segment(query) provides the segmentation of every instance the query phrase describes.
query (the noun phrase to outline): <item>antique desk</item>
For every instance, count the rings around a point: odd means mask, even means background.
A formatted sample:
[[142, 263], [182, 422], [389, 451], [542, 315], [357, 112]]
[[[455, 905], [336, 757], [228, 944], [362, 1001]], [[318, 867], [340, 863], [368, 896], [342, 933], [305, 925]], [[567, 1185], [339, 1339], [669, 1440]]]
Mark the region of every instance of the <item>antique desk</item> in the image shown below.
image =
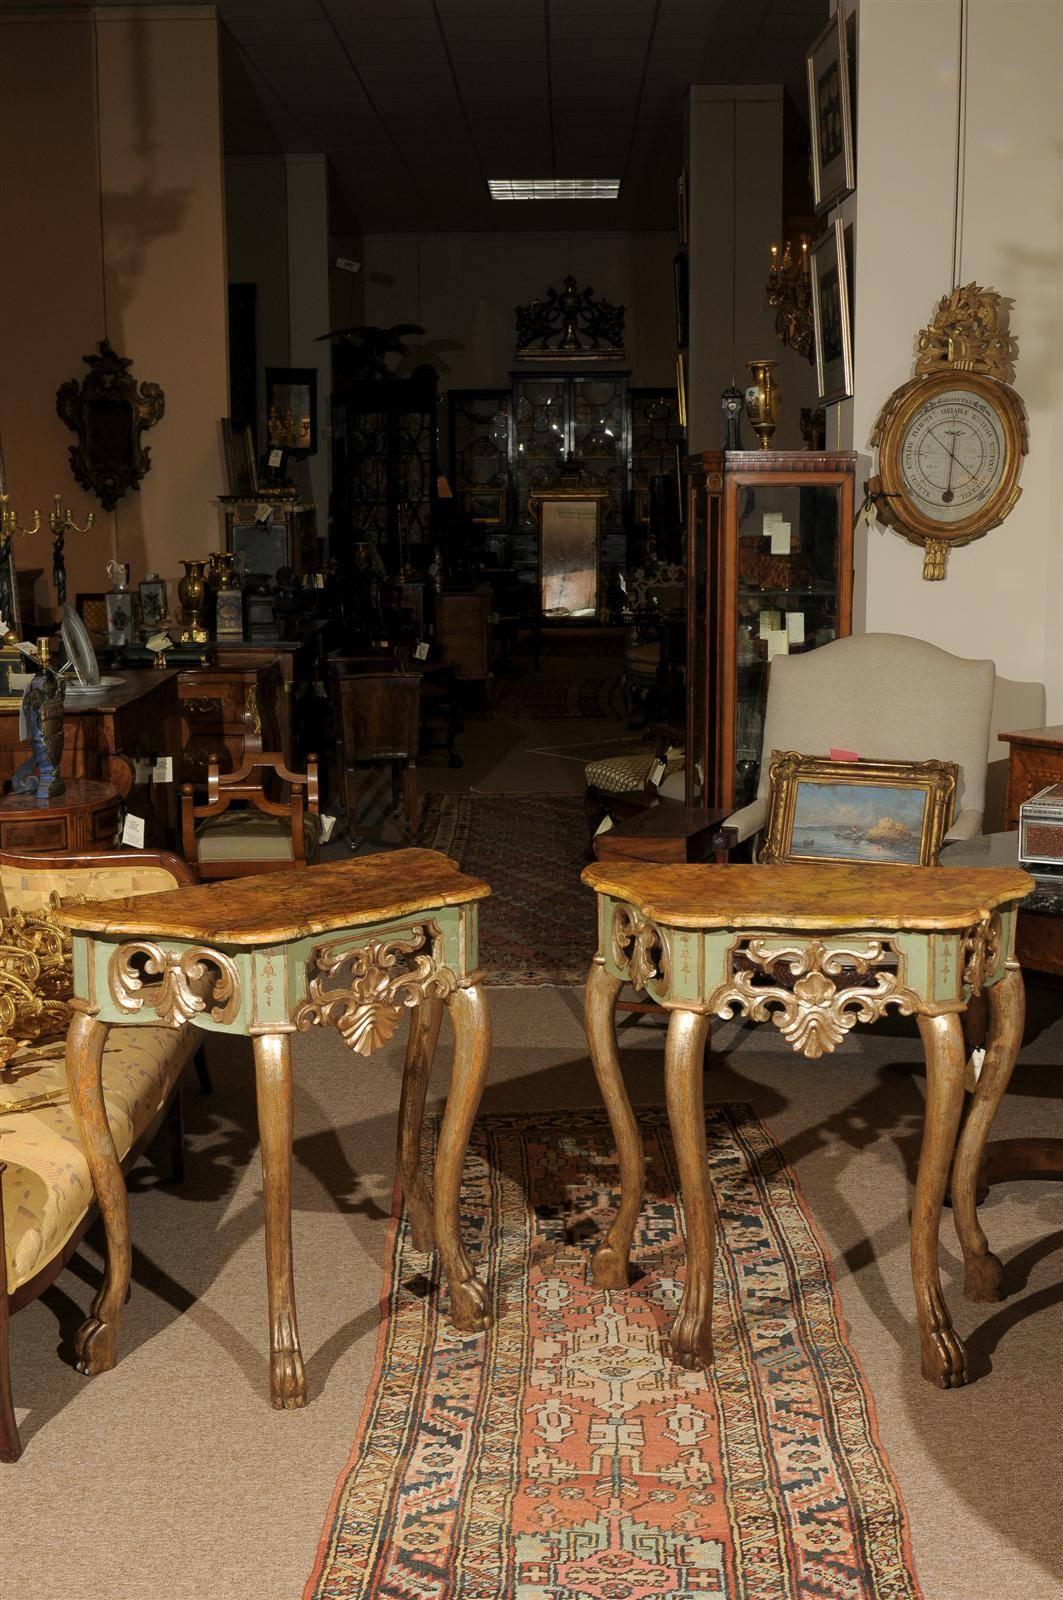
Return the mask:
[[[253, 1044], [264, 1194], [272, 1404], [289, 1410], [306, 1404], [306, 1383], [297, 1329], [291, 1245], [291, 1177], [293, 1118], [291, 1034], [315, 1026], [334, 1025], [355, 1056], [365, 1057], [394, 1034], [405, 1008], [411, 1016], [399, 1117], [399, 1172], [416, 1245], [428, 1251], [437, 1242], [450, 1290], [452, 1321], [459, 1330], [478, 1331], [488, 1324], [486, 1297], [462, 1244], [459, 1226], [459, 1189], [468, 1135], [478, 1106], [490, 1049], [490, 1019], [476, 971], [478, 901], [491, 892], [436, 851], [406, 850], [277, 874], [62, 908], [56, 918], [72, 930], [75, 996], [66, 1052], [69, 1093], [107, 1234], [105, 1281], [76, 1339], [78, 1370], [93, 1374], [115, 1365], [120, 1314], [130, 1277], [129, 1208], [101, 1094], [101, 1057], [110, 1027], [148, 1022], [248, 1035]], [[455, 1040], [453, 1073], [436, 1156], [434, 1205], [419, 1169], [420, 1131], [427, 1085], [444, 1006], [450, 1014]]]
[[[141, 669], [121, 673], [121, 682], [95, 695], [67, 698], [64, 709], [64, 748], [60, 771], [64, 779], [84, 778], [113, 783], [123, 798], [128, 798], [135, 784], [134, 759], [172, 753], [176, 746], [178, 715], [177, 673], [171, 670]], [[7, 780], [28, 754], [28, 747], [19, 742], [19, 710], [0, 711], [0, 779]]]
[[[652, 866], [615, 862], [588, 866], [582, 878], [598, 895], [598, 947], [586, 988], [586, 1025], [591, 1056], [617, 1142], [622, 1177], [619, 1211], [592, 1264], [596, 1283], [609, 1289], [627, 1286], [630, 1248], [642, 1197], [643, 1159], [637, 1125], [623, 1083], [613, 1028], [619, 989], [628, 981], [670, 1011], [665, 1060], [667, 1100], [683, 1193], [687, 1238], [686, 1282], [671, 1335], [673, 1357], [684, 1367], [705, 1367], [712, 1359], [711, 1322], [714, 1231], [704, 1124], [703, 1061], [712, 1015], [773, 1022], [796, 1051], [813, 1059], [833, 1050], [856, 1023], [873, 1023], [890, 1010], [916, 1016], [928, 1062], [925, 1125], [911, 1223], [911, 1257], [924, 1377], [944, 1388], [959, 1387], [968, 1377], [964, 1348], [952, 1326], [938, 1271], [938, 1227], [953, 1153], [952, 1202], [965, 1265], [965, 1293], [974, 1300], [1000, 1299], [1002, 1270], [979, 1225], [975, 1200], [976, 1175], [990, 1125], [1008, 1083], [1022, 1037], [1025, 991], [1013, 951], [1016, 907], [1034, 881], [1018, 869], [969, 871], [887, 866]], [[985, 1059], [957, 1149], [967, 1059], [960, 1014], [985, 989], [990, 1026]]]

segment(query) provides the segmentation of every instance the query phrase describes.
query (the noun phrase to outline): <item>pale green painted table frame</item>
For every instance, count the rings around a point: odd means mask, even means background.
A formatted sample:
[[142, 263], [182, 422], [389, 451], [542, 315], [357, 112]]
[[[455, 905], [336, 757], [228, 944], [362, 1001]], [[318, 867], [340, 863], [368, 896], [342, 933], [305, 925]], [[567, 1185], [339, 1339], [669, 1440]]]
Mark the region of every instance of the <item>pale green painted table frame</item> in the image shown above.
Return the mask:
[[[953, 1213], [965, 1263], [965, 1295], [977, 1301], [1001, 1299], [1003, 1268], [989, 1250], [976, 1210], [976, 1177], [990, 1127], [1007, 1086], [1022, 1039], [1025, 1006], [1022, 976], [1014, 956], [1017, 901], [1003, 905], [975, 926], [913, 932], [909, 929], [823, 930], [807, 920], [786, 929], [676, 927], [649, 917], [637, 904], [598, 890], [598, 950], [586, 987], [586, 1025], [592, 1060], [617, 1142], [621, 1171], [621, 1204], [593, 1263], [594, 1281], [607, 1288], [627, 1287], [630, 1250], [643, 1193], [643, 1155], [638, 1129], [622, 1077], [615, 1039], [615, 1009], [620, 990], [628, 982], [670, 1013], [665, 1062], [667, 1097], [683, 1195], [687, 1235], [687, 1277], [671, 1336], [672, 1355], [683, 1367], [705, 1367], [712, 1359], [711, 1321], [714, 1233], [705, 1136], [702, 1074], [712, 1016], [774, 1022], [797, 1053], [814, 1058], [834, 1049], [856, 1022], [873, 1023], [889, 1011], [916, 1016], [926, 1054], [927, 1088], [924, 1130], [911, 1223], [911, 1256], [924, 1378], [946, 1389], [968, 1382], [967, 1358], [943, 1295], [938, 1264], [938, 1230], [951, 1168]], [[984, 1061], [974, 1083], [961, 1019], [969, 1006], [977, 1008], [984, 1029], [983, 995], [989, 1012]], [[973, 1098], [957, 1144], [966, 1083]], [[782, 963], [788, 982], [780, 984], [774, 969]]]
[[[75, 997], [66, 1053], [70, 1097], [100, 1205], [108, 1243], [105, 1281], [76, 1340], [78, 1369], [93, 1374], [115, 1365], [120, 1314], [129, 1284], [131, 1260], [127, 1194], [102, 1099], [102, 1053], [111, 1026], [190, 1024], [206, 1032], [248, 1036], [253, 1044], [264, 1190], [272, 1404], [286, 1410], [306, 1404], [306, 1381], [296, 1321], [291, 1235], [293, 1099], [291, 1035], [316, 1025], [334, 1025], [357, 1057], [366, 1057], [393, 1035], [407, 1009], [410, 1020], [399, 1120], [398, 1168], [416, 1246], [429, 1251], [437, 1244], [449, 1285], [451, 1320], [462, 1331], [480, 1331], [488, 1322], [486, 1296], [461, 1241], [459, 1210], [460, 1180], [470, 1131], [483, 1088], [490, 1048], [490, 1021], [477, 970], [478, 903], [474, 900], [281, 942], [240, 945], [164, 935], [148, 937], [72, 930]], [[434, 1202], [420, 1171], [420, 1136], [427, 1086], [444, 1008], [450, 1013], [455, 1044], [451, 1082], [436, 1155]]]

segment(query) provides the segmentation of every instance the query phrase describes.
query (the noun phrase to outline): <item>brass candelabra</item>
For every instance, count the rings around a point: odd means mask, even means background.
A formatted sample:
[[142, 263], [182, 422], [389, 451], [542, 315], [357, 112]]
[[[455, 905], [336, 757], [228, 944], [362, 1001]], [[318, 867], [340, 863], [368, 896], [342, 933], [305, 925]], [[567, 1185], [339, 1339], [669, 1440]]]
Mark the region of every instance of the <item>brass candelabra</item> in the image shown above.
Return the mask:
[[69, 508], [62, 509], [60, 493], [53, 495], [54, 507], [48, 516], [49, 527], [53, 536], [53, 578], [59, 607], [66, 603], [67, 585], [65, 559], [65, 535], [69, 532], [87, 533], [94, 524], [94, 513], [88, 512], [86, 524], [82, 527], [76, 523]]

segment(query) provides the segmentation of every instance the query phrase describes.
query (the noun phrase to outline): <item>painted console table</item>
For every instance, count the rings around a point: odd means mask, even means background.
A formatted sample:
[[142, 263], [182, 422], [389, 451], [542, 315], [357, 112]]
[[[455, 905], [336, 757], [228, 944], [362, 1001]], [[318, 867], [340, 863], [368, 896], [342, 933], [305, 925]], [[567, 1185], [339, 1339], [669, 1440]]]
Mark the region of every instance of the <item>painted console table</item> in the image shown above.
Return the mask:
[[[264, 1194], [272, 1405], [289, 1410], [306, 1404], [306, 1384], [296, 1320], [291, 1241], [292, 1089], [291, 1034], [318, 1025], [334, 1025], [355, 1055], [365, 1057], [394, 1034], [405, 1008], [411, 1015], [399, 1118], [398, 1166], [416, 1246], [429, 1251], [437, 1241], [450, 1290], [452, 1322], [462, 1331], [480, 1331], [488, 1322], [487, 1300], [459, 1236], [459, 1188], [469, 1132], [478, 1106], [490, 1051], [490, 1019], [476, 970], [478, 902], [491, 891], [438, 852], [410, 849], [343, 862], [129, 898], [64, 906], [55, 917], [72, 931], [75, 1000], [65, 1048], [69, 1093], [107, 1234], [105, 1281], [76, 1337], [77, 1369], [94, 1374], [115, 1365], [120, 1313], [129, 1283], [131, 1254], [126, 1190], [109, 1129], [101, 1088], [101, 1056], [111, 1026], [147, 1023], [247, 1035], [253, 1043]], [[455, 1040], [453, 1072], [436, 1156], [434, 1204], [419, 1168], [420, 1133], [428, 1080], [444, 1007], [450, 1014]]]
[[[989, 1249], [976, 1212], [976, 1176], [991, 1122], [1009, 1080], [1022, 1038], [1025, 990], [1014, 954], [1016, 908], [1034, 882], [1019, 869], [949, 870], [892, 866], [652, 866], [612, 862], [586, 867], [582, 878], [598, 895], [598, 949], [586, 987], [586, 1025], [591, 1056], [616, 1139], [621, 1171], [621, 1199], [616, 1217], [593, 1259], [594, 1282], [607, 1289], [627, 1287], [630, 1248], [642, 1199], [643, 1161], [640, 1133], [621, 1076], [614, 1029], [617, 996], [626, 981], [670, 1011], [665, 1060], [667, 1101], [683, 1194], [687, 1239], [686, 1281], [671, 1333], [672, 1354], [681, 1367], [696, 1368], [710, 1364], [714, 1231], [704, 1122], [703, 1061], [712, 1016], [773, 1022], [797, 1053], [814, 1058], [834, 1049], [856, 1022], [873, 1023], [891, 1009], [916, 1016], [926, 1055], [927, 1085], [924, 1131], [911, 1222], [911, 1259], [924, 1377], [945, 1389], [968, 1381], [966, 1355], [944, 1300], [938, 1266], [938, 1227], [953, 1154], [952, 1205], [965, 1265], [965, 1294], [975, 1301], [1001, 1298], [1002, 1267]], [[961, 1014], [985, 990], [990, 1022], [986, 1054], [957, 1149], [967, 1063]]]

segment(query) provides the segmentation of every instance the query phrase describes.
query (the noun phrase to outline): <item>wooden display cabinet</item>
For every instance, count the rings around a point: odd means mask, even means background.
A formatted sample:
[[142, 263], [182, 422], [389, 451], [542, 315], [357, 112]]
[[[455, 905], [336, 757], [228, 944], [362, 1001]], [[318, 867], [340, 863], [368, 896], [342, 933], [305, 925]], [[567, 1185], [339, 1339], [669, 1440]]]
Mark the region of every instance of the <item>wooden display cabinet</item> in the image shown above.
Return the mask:
[[687, 539], [687, 804], [736, 809], [756, 797], [771, 658], [776, 654], [805, 651], [851, 632], [855, 454], [838, 452], [705, 452], [690, 459]]

